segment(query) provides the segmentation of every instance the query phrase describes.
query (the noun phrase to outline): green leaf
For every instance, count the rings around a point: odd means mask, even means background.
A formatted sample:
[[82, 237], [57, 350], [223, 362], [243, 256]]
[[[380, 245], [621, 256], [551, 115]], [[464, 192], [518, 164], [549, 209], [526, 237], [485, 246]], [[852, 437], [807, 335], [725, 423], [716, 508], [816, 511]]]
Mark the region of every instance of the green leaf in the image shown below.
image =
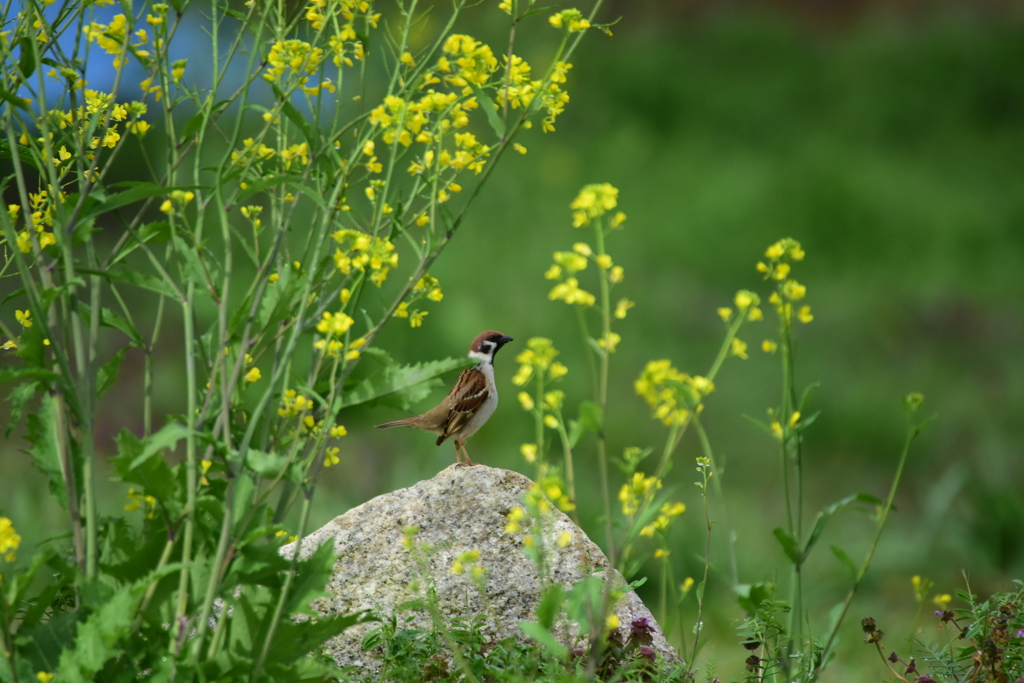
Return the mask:
[[[296, 565], [296, 573], [291, 590], [285, 605], [285, 613], [290, 614], [300, 613], [318, 616], [318, 612], [312, 609], [311, 604], [314, 600], [329, 595], [324, 590], [334, 573], [334, 567], [337, 560], [333, 542], [326, 542], [317, 548], [307, 559], [299, 561]], [[296, 547], [296, 553], [300, 548]]]
[[178, 190], [184, 191], [200, 189], [200, 186], [165, 186], [148, 182], [124, 181], [111, 187], [129, 187], [125, 191], [105, 196], [95, 194], [90, 196], [100, 199], [95, 204], [83, 210], [80, 221], [84, 221], [123, 206], [154, 197], [168, 195], [172, 192]]
[[118, 252], [110, 257], [110, 264], [114, 265], [120, 262], [128, 255], [140, 248], [142, 244], [156, 244], [168, 241], [171, 237], [170, 224], [165, 221], [156, 221], [141, 226], [137, 231], [133, 239], [127, 240]]
[[601, 408], [595, 403], [591, 401], [585, 400], [580, 403], [580, 420], [588, 430], [600, 436], [603, 432], [603, 418]]
[[22, 78], [26, 81], [34, 72], [37, 64], [33, 47], [34, 38], [26, 37], [17, 42], [20, 47], [19, 68]]
[[561, 613], [565, 598], [564, 592], [561, 585], [557, 583], [553, 583], [545, 588], [536, 611], [536, 616], [540, 625], [548, 631], [554, 627], [557, 617]]
[[[327, 640], [336, 636], [349, 627], [377, 619], [363, 612], [348, 615], [318, 616], [316, 620], [297, 622], [291, 619], [284, 619], [279, 622], [267, 660], [268, 671], [276, 665], [286, 665], [295, 663], [302, 656], [316, 652]], [[288, 669], [288, 675], [277, 680], [302, 680], [295, 677], [294, 667]]]
[[782, 528], [778, 527], [773, 530], [774, 535], [782, 546], [785, 553], [794, 565], [798, 565], [801, 560], [801, 556], [796, 539]]
[[830, 548], [833, 553], [842, 564], [847, 568], [851, 575], [851, 579], [856, 580], [858, 569], [846, 552], [836, 545], [831, 545]]
[[520, 629], [530, 637], [545, 647], [546, 650], [553, 656], [559, 659], [564, 659], [568, 653], [568, 648], [557, 639], [553, 633], [539, 623], [535, 622], [522, 621], [519, 624]]
[[828, 522], [836, 512], [853, 504], [860, 503], [872, 506], [884, 505], [884, 502], [871, 494], [857, 493], [846, 497], [819, 512], [802, 552], [800, 562], [804, 561], [813, 547], [820, 538]]
[[275, 96], [281, 105], [282, 110], [285, 114], [303, 133], [308, 143], [310, 152], [312, 153], [319, 149], [319, 140], [314, 130], [307, 120], [291, 102], [290, 100], [276, 84], [271, 83]]
[[96, 396], [97, 400], [108, 390], [113, 387], [118, 375], [121, 364], [126, 354], [130, 347], [124, 347], [114, 355], [112, 359], [98, 369], [97, 377]]
[[10, 420], [7, 428], [5, 432], [5, 438], [9, 438], [13, 430], [20, 422], [27, 404], [35, 395], [39, 388], [39, 383], [35, 381], [27, 381], [16, 386], [12, 391], [8, 398], [10, 405]]
[[165, 449], [174, 450], [179, 440], [187, 437], [193, 432], [187, 427], [176, 422], [170, 422], [159, 431], [146, 439], [144, 451], [131, 462], [130, 467], [134, 469], [147, 460], [158, 454]]
[[[27, 419], [28, 434], [27, 439], [32, 445], [29, 452], [37, 469], [46, 475], [51, 493], [66, 510], [68, 505], [67, 492], [60, 455], [58, 437], [55, 431], [55, 403], [58, 399], [53, 396], [47, 396], [41, 401], [37, 414], [28, 414]], [[76, 476], [76, 483], [81, 479]]]
[[405, 411], [427, 396], [434, 387], [441, 385], [440, 376], [455, 370], [460, 370], [475, 364], [476, 360], [465, 358], [440, 360], [401, 366], [380, 349], [372, 348], [364, 350], [363, 355], [371, 358], [378, 363], [379, 367], [375, 373], [347, 388], [334, 407], [334, 411], [360, 404], [387, 404]]
[[603, 598], [604, 581], [598, 576], [591, 576], [574, 583], [572, 587], [567, 593], [566, 608], [567, 615], [570, 620], [579, 624], [581, 635], [586, 635], [590, 633], [590, 617], [600, 611], [601, 602]]
[[755, 418], [745, 414], [741, 416], [773, 439], [777, 438], [769, 425]]
[[750, 614], [756, 613], [764, 602], [773, 599], [775, 592], [775, 588], [773, 584], [769, 583], [757, 583], [753, 584], [738, 584], [734, 587], [740, 607]]
[[[499, 139], [503, 139], [506, 132], [505, 124], [498, 112], [498, 109], [492, 97], [478, 85], [473, 82], [472, 87], [481, 107], [484, 111], [487, 117], [489, 123]], [[498, 87], [504, 88], [503, 84]]]
[[585, 431], [585, 426], [582, 420], [569, 420], [569, 428], [570, 426], [568, 437], [570, 448], [575, 448]]
[[140, 440], [130, 431], [124, 428], [115, 439], [119, 454], [109, 460], [114, 467], [115, 476], [121, 481], [139, 485], [149, 494], [166, 503], [172, 499], [176, 481], [170, 468], [164, 459], [152, 456], [159, 452], [160, 448], [153, 449], [153, 439], [164, 434], [162, 441], [166, 441], [167, 428], [178, 423], [172, 423], [145, 442]]
[[127, 267], [116, 269], [110, 269], [103, 271], [95, 271], [84, 269], [77, 271], [80, 273], [100, 276], [110, 281], [121, 282], [143, 288], [171, 298], [177, 301], [177, 295], [172, 287], [159, 278], [144, 274], [136, 270]]
[[266, 479], [276, 479], [286, 467], [283, 478], [300, 485], [303, 481], [303, 475], [300, 469], [293, 463], [289, 464], [289, 457], [283, 453], [270, 453], [249, 448], [246, 455], [245, 465]]
[[0, 87], [0, 99], [1, 99], [17, 107], [26, 111], [30, 111], [28, 105], [24, 99], [8, 91], [2, 87]]

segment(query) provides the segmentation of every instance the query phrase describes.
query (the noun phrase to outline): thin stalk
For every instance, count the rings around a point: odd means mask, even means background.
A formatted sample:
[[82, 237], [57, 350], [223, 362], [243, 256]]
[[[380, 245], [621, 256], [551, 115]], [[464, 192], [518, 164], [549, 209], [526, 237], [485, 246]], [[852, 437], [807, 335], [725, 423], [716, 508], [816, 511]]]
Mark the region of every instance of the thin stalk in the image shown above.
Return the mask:
[[854, 581], [844, 601], [842, 609], [831, 630], [820, 655], [820, 662], [816, 668], [812, 670], [808, 683], [814, 683], [827, 663], [839, 629], [848, 611], [854, 597], [862, 581], [868, 570], [893, 504], [909, 451], [912, 442], [924, 427], [926, 423], [915, 425], [910, 425], [887, 499], [879, 514], [879, 518], [875, 534]]

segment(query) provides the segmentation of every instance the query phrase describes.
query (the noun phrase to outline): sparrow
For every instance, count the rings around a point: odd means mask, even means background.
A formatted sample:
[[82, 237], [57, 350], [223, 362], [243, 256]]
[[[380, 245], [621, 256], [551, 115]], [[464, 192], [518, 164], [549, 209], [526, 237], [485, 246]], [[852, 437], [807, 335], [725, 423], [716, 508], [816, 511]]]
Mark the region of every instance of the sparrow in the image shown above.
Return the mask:
[[[454, 442], [458, 467], [478, 464], [471, 461], [465, 446], [465, 441], [483, 426], [496, 409], [498, 396], [494, 379], [493, 360], [498, 350], [513, 339], [497, 331], [491, 330], [480, 333], [474, 340], [469, 350], [468, 357], [479, 360], [479, 364], [463, 371], [449, 394], [439, 405], [423, 414], [376, 425], [380, 429], [403, 426], [424, 430], [439, 435], [435, 444], [439, 446], [450, 437]], [[466, 457], [463, 463], [462, 454]]]

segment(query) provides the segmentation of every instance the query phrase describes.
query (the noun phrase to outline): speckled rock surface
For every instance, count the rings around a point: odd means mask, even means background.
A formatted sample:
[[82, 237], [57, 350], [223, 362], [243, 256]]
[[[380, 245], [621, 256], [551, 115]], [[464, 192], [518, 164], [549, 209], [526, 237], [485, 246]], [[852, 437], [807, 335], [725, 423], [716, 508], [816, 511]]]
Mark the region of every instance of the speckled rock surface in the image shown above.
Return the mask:
[[[332, 541], [338, 556], [328, 590], [332, 597], [314, 602], [314, 609], [323, 614], [347, 614], [365, 609], [392, 615], [399, 605], [419, 596], [411, 586], [419, 576], [419, 568], [401, 539], [404, 526], [418, 526], [416, 541], [439, 548], [429, 562], [443, 618], [492, 613], [499, 623], [488, 623], [485, 633], [498, 639], [513, 636], [526, 640], [517, 623], [534, 619], [540, 584], [536, 564], [523, 552], [522, 536], [505, 533], [506, 516], [532, 484], [530, 479], [515, 472], [480, 465], [460, 468], [452, 465], [429, 480], [377, 497], [339, 516], [303, 540], [300, 557], [306, 557], [321, 545]], [[607, 560], [601, 550], [566, 515], [555, 510], [551, 534], [555, 539], [568, 530], [573, 541], [552, 556], [552, 577], [567, 588], [573, 583], [607, 567]], [[377, 624], [369, 623], [350, 628], [325, 646], [340, 666], [353, 665], [375, 670], [381, 665], [373, 654], [361, 651], [361, 639]], [[634, 592], [630, 591], [615, 606], [623, 627], [639, 617], [647, 617], [655, 626], [654, 649], [669, 662], [680, 661], [651, 614]], [[486, 569], [486, 596], [490, 612], [468, 573], [451, 574], [451, 562], [468, 549], [480, 552], [479, 564]], [[413, 611], [415, 628], [429, 627], [429, 616]], [[282, 554], [293, 555], [295, 543], [282, 547]]]

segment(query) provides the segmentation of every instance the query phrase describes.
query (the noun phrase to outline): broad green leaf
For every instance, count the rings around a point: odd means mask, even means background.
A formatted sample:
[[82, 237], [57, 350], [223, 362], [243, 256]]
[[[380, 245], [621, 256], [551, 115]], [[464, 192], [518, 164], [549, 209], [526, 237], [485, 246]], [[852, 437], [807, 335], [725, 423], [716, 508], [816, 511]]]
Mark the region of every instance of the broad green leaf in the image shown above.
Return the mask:
[[302, 613], [317, 616], [317, 612], [311, 608], [311, 603], [318, 598], [326, 596], [325, 588], [332, 577], [337, 556], [335, 552], [333, 542], [329, 542], [323, 544], [312, 553], [309, 558], [298, 562], [296, 566], [296, 574], [285, 605], [285, 613], [289, 614]]
[[159, 447], [144, 458], [148, 443], [152, 444], [152, 439], [165, 432], [169, 426], [146, 442], [139, 440], [133, 433], [126, 429], [121, 431], [115, 439], [118, 447], [118, 454], [110, 460], [114, 467], [115, 474], [120, 481], [139, 485], [149, 494], [166, 503], [172, 499], [176, 481], [170, 468], [163, 458], [151, 456], [159, 452]]
[[444, 374], [474, 365], [476, 361], [467, 358], [451, 359], [401, 366], [396, 363], [384, 351], [377, 349], [366, 349], [363, 356], [372, 357], [380, 366], [378, 371], [344, 391], [342, 396], [335, 405], [335, 411], [355, 405], [374, 403], [382, 403], [406, 410], [429, 395], [430, 391], [441, 384], [439, 378]]
[[246, 455], [246, 466], [267, 479], [276, 479], [287, 466], [283, 478], [292, 481], [297, 484], [301, 485], [303, 481], [303, 475], [299, 468], [295, 467], [293, 462], [290, 466], [288, 455], [284, 453], [270, 453], [249, 448]]
[[562, 644], [556, 636], [549, 630], [537, 622], [522, 621], [519, 624], [520, 629], [530, 637], [545, 647], [551, 655], [559, 659], [565, 658], [568, 653], [568, 649], [566, 645]]
[[773, 529], [773, 533], [782, 547], [785, 553], [792, 563], [798, 565], [801, 560], [801, 554], [796, 539], [780, 527]]
[[147, 438], [144, 442], [144, 449], [129, 465], [129, 469], [135, 469], [145, 461], [158, 454], [165, 449], [174, 450], [178, 441], [189, 436], [192, 432], [187, 427], [176, 422], [168, 422], [161, 430]]

